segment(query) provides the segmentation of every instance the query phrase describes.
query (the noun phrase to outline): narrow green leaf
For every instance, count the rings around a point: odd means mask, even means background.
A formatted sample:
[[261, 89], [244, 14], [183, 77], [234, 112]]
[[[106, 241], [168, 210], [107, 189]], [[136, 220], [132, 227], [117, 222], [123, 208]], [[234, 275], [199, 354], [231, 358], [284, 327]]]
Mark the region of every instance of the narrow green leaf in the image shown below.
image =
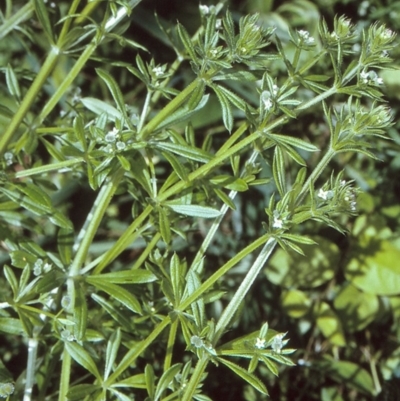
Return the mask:
[[189, 110], [194, 110], [200, 103], [203, 98], [205, 90], [205, 85], [204, 80], [200, 80], [194, 91], [192, 93], [189, 99], [187, 106]]
[[79, 282], [75, 282], [75, 293], [74, 316], [74, 333], [75, 337], [78, 341], [82, 341], [85, 337], [85, 335], [87, 324], [88, 309], [85, 297], [85, 294], [80, 285]]
[[178, 22], [177, 28], [178, 34], [191, 60], [198, 64], [199, 62], [198, 58], [195, 51], [193, 44], [188, 33], [184, 27], [184, 26], [179, 23]]
[[105, 368], [104, 379], [106, 380], [108, 377], [112, 369], [114, 363], [116, 359], [117, 354], [121, 341], [121, 331], [119, 326], [117, 330], [113, 331], [107, 344], [106, 356], [105, 363]]
[[232, 131], [233, 125], [233, 116], [231, 108], [229, 101], [221, 87], [217, 85], [211, 85], [212, 88], [216, 94], [220, 103], [222, 112], [222, 116], [225, 128], [230, 132]]
[[103, 382], [102, 381], [101, 375], [100, 375], [96, 364], [90, 355], [82, 346], [75, 342], [66, 341], [64, 344], [67, 351], [70, 355], [78, 364], [82, 366], [96, 377], [99, 382]]
[[168, 151], [189, 159], [201, 162], [206, 163], [211, 160], [212, 157], [206, 152], [201, 149], [185, 145], [167, 142], [156, 142], [153, 146], [159, 149]]
[[310, 238], [306, 236], [301, 235], [285, 234], [287, 233], [280, 235], [280, 238], [282, 238], [286, 239], [290, 241], [296, 242], [302, 244], [309, 245], [313, 245], [317, 244], [315, 241]]
[[236, 210], [236, 207], [232, 199], [222, 190], [217, 188], [213, 188], [213, 190], [215, 193], [223, 203], [227, 205], [230, 209], [235, 210]]
[[125, 103], [122, 92], [114, 78], [107, 71], [97, 68], [96, 73], [101, 77], [108, 87], [119, 110], [123, 115], [128, 124], [130, 120], [127, 113]]
[[283, 152], [278, 145], [275, 148], [273, 160], [273, 164], [272, 168], [273, 172], [274, 180], [277, 187], [278, 191], [282, 198], [283, 198], [286, 192], [286, 175]]
[[90, 277], [95, 280], [98, 280], [115, 284], [138, 284], [154, 282], [158, 278], [154, 274], [147, 270], [143, 269], [136, 269], [134, 270], [126, 270], [115, 272], [108, 273], [104, 273], [99, 275], [91, 275]]
[[0, 331], [6, 333], [14, 335], [21, 335], [24, 333], [24, 329], [22, 324], [19, 320], [15, 318], [5, 317], [0, 317]]
[[54, 42], [54, 38], [52, 29], [52, 25], [50, 21], [46, 6], [44, 0], [34, 0], [33, 4], [34, 2], [35, 11], [40, 22], [49, 40], [53, 45]]
[[15, 298], [19, 291], [18, 290], [19, 286], [18, 281], [13, 271], [8, 265], [4, 265], [3, 271], [6, 278], [12, 290], [14, 297]]
[[85, 97], [80, 99], [80, 100], [85, 107], [96, 114], [99, 115], [105, 114], [109, 120], [114, 121], [118, 119], [121, 120], [122, 116], [121, 112], [114, 107], [107, 103], [101, 100], [94, 98], [89, 97]]
[[129, 332], [129, 331], [133, 330], [133, 328], [131, 322], [126, 318], [124, 314], [119, 311], [116, 307], [106, 300], [100, 296], [96, 294], [91, 294], [91, 298], [97, 302], [122, 328]]
[[242, 378], [251, 385], [262, 394], [268, 395], [268, 392], [265, 386], [260, 379], [253, 374], [248, 372], [248, 371], [237, 365], [225, 359], [221, 358], [217, 358], [217, 360], [226, 366], [230, 369], [236, 374]]
[[87, 384], [81, 384], [74, 386], [70, 387], [67, 393], [67, 399], [70, 401], [80, 401], [84, 399], [92, 394], [101, 388], [99, 385]]
[[222, 86], [218, 86], [218, 90], [222, 92], [225, 96], [228, 101], [234, 105], [239, 109], [243, 111], [245, 111], [247, 106], [246, 102], [235, 93], [226, 88]]
[[142, 372], [141, 374], [137, 374], [135, 375], [122, 380], [112, 385], [114, 387], [130, 387], [135, 388], [146, 389], [145, 376]]
[[147, 364], [145, 368], [145, 374], [146, 388], [150, 399], [154, 399], [155, 389], [155, 376], [154, 371], [151, 365], [149, 364]]
[[177, 158], [172, 153], [168, 152], [161, 152], [162, 154], [172, 167], [181, 180], [186, 181], [188, 180], [188, 175], [185, 168]]
[[120, 154], [118, 154], [117, 157], [121, 165], [124, 170], [129, 172], [131, 169], [131, 165], [129, 161], [128, 161], [126, 157]]
[[8, 90], [12, 96], [19, 100], [21, 96], [21, 94], [18, 81], [15, 73], [10, 64], [8, 64], [6, 68], [6, 82]]
[[270, 134], [269, 136], [274, 139], [278, 142], [281, 142], [291, 146], [294, 146], [298, 148], [303, 149], [310, 152], [314, 152], [319, 150], [319, 148], [312, 144], [301, 139], [286, 135], [274, 134]]
[[120, 286], [113, 284], [109, 282], [100, 275], [100, 277], [87, 277], [86, 280], [88, 283], [93, 285], [100, 290], [105, 292], [118, 301], [134, 312], [140, 314], [142, 313], [141, 307], [139, 302], [135, 296]]
[[169, 385], [181, 369], [182, 365], [183, 364], [179, 363], [172, 366], [167, 370], [165, 371], [159, 380], [155, 392], [154, 400], [156, 401], [159, 400], [162, 395], [163, 392], [167, 389]]
[[57, 246], [59, 255], [63, 264], [67, 266], [71, 263], [72, 255], [72, 249], [74, 242], [74, 232], [72, 229], [64, 228], [60, 228], [58, 232], [57, 239]]
[[182, 293], [183, 285], [185, 274], [183, 266], [180, 262], [179, 258], [175, 252], [171, 258], [170, 265], [171, 282], [176, 303], [179, 304], [181, 299]]
[[191, 205], [187, 205], [169, 204], [165, 203], [167, 206], [177, 213], [182, 214], [193, 217], [206, 218], [215, 218], [221, 215], [220, 211], [207, 206]]
[[[66, 160], [66, 159], [65, 155], [50, 142], [45, 139], [46, 138], [40, 137], [40, 142], [43, 143], [46, 148], [46, 149], [51, 156], [56, 160], [58, 161], [62, 161]], [[79, 156], [81, 155], [79, 152]]]
[[263, 355], [259, 355], [260, 361], [261, 361], [265, 364], [268, 369], [272, 373], [276, 376], [278, 376], [279, 372], [277, 367], [275, 363], [273, 362], [267, 357]]
[[171, 235], [170, 222], [167, 215], [166, 211], [161, 207], [158, 208], [159, 216], [159, 225], [160, 231], [163, 241], [167, 244], [169, 244], [171, 240]]
[[77, 138], [82, 146], [83, 150], [86, 151], [87, 147], [86, 135], [85, 135], [83, 119], [81, 115], [79, 114], [74, 118], [73, 125], [74, 131]]

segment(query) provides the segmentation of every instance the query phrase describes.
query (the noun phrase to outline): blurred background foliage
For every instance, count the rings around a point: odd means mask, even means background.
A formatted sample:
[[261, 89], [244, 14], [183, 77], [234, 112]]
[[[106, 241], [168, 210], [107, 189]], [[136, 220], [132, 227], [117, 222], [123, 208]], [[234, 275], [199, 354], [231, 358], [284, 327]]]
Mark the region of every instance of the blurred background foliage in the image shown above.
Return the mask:
[[[375, 153], [380, 160], [371, 160], [360, 154], [345, 154], [331, 165], [335, 172], [344, 170], [346, 179], [353, 179], [363, 192], [358, 201], [359, 216], [352, 218], [345, 216], [338, 219], [346, 231], [345, 235], [311, 221], [298, 228], [298, 233], [310, 236], [319, 244], [305, 248], [305, 257], [278, 249], [246, 300], [235, 328], [235, 337], [258, 329], [265, 320], [278, 332], [288, 332], [291, 347], [298, 350], [294, 355], [295, 367], [283, 367], [278, 378], [261, 367], [258, 373], [266, 383], [272, 400], [311, 401], [372, 400], [374, 394], [400, 376], [400, 145], [399, 120], [400, 71], [393, 70], [382, 73], [385, 94], [394, 115], [394, 124], [388, 132], [390, 140], [379, 140], [376, 144]], [[315, 37], [321, 17], [330, 25], [336, 15], [346, 15], [362, 29], [378, 20], [394, 31], [400, 32], [400, 1], [375, 0], [358, 2], [348, 0], [286, 1], [250, 0], [231, 0], [226, 2], [236, 21], [244, 14], [258, 12], [260, 25], [276, 27], [282, 42], [289, 41], [289, 30], [306, 29]], [[172, 62], [175, 56], [170, 43], [180, 47], [174, 27], [179, 20], [192, 35], [200, 24], [198, 0], [144, 0], [132, 13], [130, 21], [120, 33], [126, 38], [140, 44], [150, 51], [140, 51], [142, 59], [149, 61], [151, 56], [159, 64]], [[121, 61], [133, 65], [138, 51], [122, 39], [119, 46], [103, 43], [78, 78], [59, 112], [60, 125], [64, 114], [82, 106], [77, 99], [90, 95], [107, 100], [110, 96], [104, 83], [99, 80], [93, 69], [107, 62], [108, 69], [123, 90], [126, 103], [132, 105], [133, 111], [145, 88], [136, 78], [121, 67]], [[260, 219], [274, 189], [268, 186], [259, 186], [249, 190], [235, 200], [237, 208], [229, 214], [208, 252], [208, 266], [220, 266], [253, 238], [265, 234]], [[0, 83], [0, 129], [5, 127], [15, 106], [8, 97], [5, 81], [5, 66], [10, 63], [18, 77], [22, 91], [28, 87], [47, 51], [37, 37], [46, 34], [32, 21], [22, 33], [8, 35], [6, 40], [0, 40], [0, 64], [3, 74]], [[204, 390], [213, 400], [242, 400], [253, 401], [267, 399], [225, 370], [212, 366]], [[68, 204], [70, 217], [76, 226], [82, 225], [95, 195], [79, 176], [65, 181], [63, 191], [58, 191], [59, 203]], [[224, 140], [220, 109], [215, 98], [191, 121], [196, 131], [195, 143], [199, 146], [211, 135], [214, 145]], [[287, 127], [290, 135], [307, 139], [320, 147], [329, 140], [328, 128], [323, 118], [311, 109]], [[107, 246], [107, 241], [118, 237], [125, 227], [124, 215], [131, 216], [130, 204], [121, 196], [116, 204], [108, 210], [104, 230], [104, 241], [99, 235], [91, 250], [93, 254]], [[18, 340], [5, 336], [6, 340], [0, 347], [0, 354], [7, 367], [18, 377], [25, 365]], [[191, 261], [207, 230], [207, 221], [201, 221], [199, 227], [188, 232], [188, 242], [175, 242], [175, 249]], [[76, 51], [59, 63], [47, 86], [48, 95], [53, 93], [71, 66], [71, 61], [85, 44], [84, 36]], [[231, 271], [220, 286], [228, 292], [238, 286], [249, 262], [245, 260]], [[170, 85], [181, 89], [193, 77], [190, 65], [185, 63]], [[252, 103], [257, 104], [256, 92], [233, 80], [230, 88]], [[32, 166], [45, 155], [42, 145], [32, 140], [30, 156]], [[59, 0], [50, 17], [54, 23], [59, 19], [60, 9], [67, 8], [68, 2]], [[271, 64], [269, 74], [278, 80], [283, 66], [278, 62]], [[29, 118], [33, 121], [43, 105], [43, 99], [37, 98]], [[221, 300], [210, 305], [209, 316], [217, 315], [222, 307]], [[265, 153], [262, 176], [270, 176], [269, 155]], [[168, 164], [161, 160], [157, 167], [158, 173], [167, 175]], [[51, 226], [45, 226], [43, 235], [50, 241], [55, 235]], [[135, 243], [136, 248], [123, 257], [134, 259], [140, 250], [140, 243]], [[153, 355], [144, 355], [148, 361], [156, 361], [158, 357], [156, 348]], [[11, 234], [0, 226], [1, 240]], [[395, 60], [400, 61], [400, 50], [397, 46], [397, 54], [390, 54]], [[203, 0], [202, 5], [214, 5], [213, 1]], [[323, 75], [334, 74], [320, 67]], [[101, 9], [93, 9], [93, 19]], [[307, 161], [311, 167], [314, 161], [311, 156]], [[0, 263], [8, 259], [3, 252]], [[321, 180], [321, 185], [329, 179], [328, 175]]]

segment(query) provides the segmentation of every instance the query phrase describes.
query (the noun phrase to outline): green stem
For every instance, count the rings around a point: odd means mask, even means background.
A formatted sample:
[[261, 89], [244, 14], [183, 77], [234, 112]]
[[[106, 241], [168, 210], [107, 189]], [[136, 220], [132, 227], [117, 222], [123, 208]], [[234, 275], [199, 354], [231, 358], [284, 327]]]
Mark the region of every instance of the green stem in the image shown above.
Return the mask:
[[137, 127], [137, 132], [139, 132], [141, 131], [144, 124], [146, 118], [148, 114], [151, 97], [152, 95], [152, 91], [148, 90], [146, 96], [140, 119], [140, 120]]
[[66, 396], [69, 389], [69, 382], [71, 370], [71, 357], [65, 347], [64, 347], [62, 359], [62, 367], [60, 381], [59, 396], [58, 401], [67, 401], [67, 396]]
[[310, 184], [314, 184], [317, 179], [332, 159], [335, 156], [336, 152], [330, 148], [329, 149], [322, 159], [320, 161], [308, 178], [304, 184], [298, 196], [296, 201], [296, 205], [299, 205], [302, 201], [306, 195], [309, 189], [310, 185]]
[[173, 348], [176, 341], [176, 335], [179, 324], [179, 319], [176, 319], [175, 321], [171, 323], [170, 328], [169, 336], [168, 339], [166, 355], [164, 359], [164, 365], [163, 369], [165, 373], [169, 368], [170, 368], [172, 360], [173, 352]]
[[269, 240], [270, 236], [269, 234], [265, 234], [253, 242], [243, 249], [227, 262], [222, 266], [199, 287], [186, 298], [182, 302], [176, 309], [183, 311], [200, 297], [218, 281], [222, 277], [233, 267], [239, 263], [242, 259]]
[[36, 100], [41, 89], [56, 63], [60, 53], [58, 48], [52, 47], [49, 54], [34, 81], [28, 90], [17, 111], [6, 130], [0, 138], [0, 154], [3, 154], [6, 150], [8, 144], [15, 132], [18, 128], [31, 106]]
[[194, 399], [193, 397], [197, 388], [198, 384], [201, 382], [202, 376], [206, 367], [208, 363], [209, 359], [207, 355], [202, 355], [204, 356], [200, 359], [198, 361], [191, 377], [185, 389], [185, 391], [181, 400], [182, 401], [191, 401]]
[[213, 342], [215, 344], [223, 334], [227, 327], [230, 323], [234, 315], [237, 311], [241, 303], [250, 289], [253, 283], [266, 263], [277, 243], [276, 238], [269, 238], [262, 249], [252, 266], [241, 283], [238, 289], [226, 308], [224, 310], [216, 326]]

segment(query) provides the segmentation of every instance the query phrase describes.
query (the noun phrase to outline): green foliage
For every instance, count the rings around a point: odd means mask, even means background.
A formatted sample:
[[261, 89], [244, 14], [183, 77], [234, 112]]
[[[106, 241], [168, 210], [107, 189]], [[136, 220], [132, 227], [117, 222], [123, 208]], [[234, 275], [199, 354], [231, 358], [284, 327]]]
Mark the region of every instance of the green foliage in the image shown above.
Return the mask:
[[[400, 251], [395, 227], [400, 215], [398, 207], [382, 207], [384, 217], [376, 218], [372, 212], [381, 207], [371, 195], [362, 198], [361, 190], [370, 189], [362, 166], [399, 150], [383, 141], [390, 135], [400, 144], [391, 109], [384, 105], [382, 69], [392, 67], [397, 46], [395, 33], [378, 22], [353, 24], [348, 17], [320, 18], [316, 6], [306, 1], [288, 2], [274, 9], [271, 1], [260, 7], [260, 14], [230, 12], [223, 4], [198, 6], [196, 25], [182, 17], [175, 27], [161, 12], [154, 20], [141, 0], [97, 2], [31, 0], [27, 4], [8, 0], [1, 15], [0, 40], [2, 82], [0, 86], [0, 167], [0, 228], [2, 272], [0, 331], [4, 340], [0, 371], [0, 396], [11, 399], [107, 400], [209, 400], [209, 391], [227, 369], [240, 378], [244, 399], [263, 399], [277, 389], [284, 399], [294, 399], [290, 371], [309, 382], [309, 399], [342, 400], [331, 383], [337, 383], [344, 398], [364, 400], [380, 391], [379, 374], [388, 380], [400, 366], [398, 352], [383, 350], [371, 341], [359, 347], [356, 335], [390, 319], [399, 322], [399, 267], [393, 263]], [[333, 229], [348, 236], [346, 253], [332, 235]], [[128, 26], [148, 29], [155, 39], [132, 33]], [[27, 354], [25, 370], [13, 368], [15, 358]], [[261, 282], [265, 291], [248, 302], [257, 283]], [[210, 361], [221, 374], [210, 378]], [[305, 31], [307, 20], [302, 14], [311, 15], [312, 29]], [[320, 372], [315, 382], [309, 379], [313, 368]], [[186, 16], [193, 9], [190, 2], [182, 6]], [[299, 349], [287, 348], [289, 336]], [[362, 363], [357, 358], [357, 352], [365, 354]], [[303, 364], [306, 374], [293, 366]]]

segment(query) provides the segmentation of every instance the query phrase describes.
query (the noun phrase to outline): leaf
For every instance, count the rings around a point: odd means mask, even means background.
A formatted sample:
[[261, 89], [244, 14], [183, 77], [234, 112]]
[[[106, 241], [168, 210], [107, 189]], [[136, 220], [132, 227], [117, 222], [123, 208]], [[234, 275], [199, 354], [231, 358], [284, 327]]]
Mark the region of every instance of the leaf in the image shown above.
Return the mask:
[[63, 264], [68, 266], [71, 262], [72, 254], [72, 248], [74, 244], [74, 230], [67, 228], [60, 228], [58, 232], [57, 239], [57, 247], [59, 255]]
[[155, 389], [155, 376], [154, 371], [151, 365], [147, 364], [145, 368], [145, 376], [146, 388], [150, 399], [154, 399]]
[[206, 163], [212, 159], [211, 155], [201, 149], [189, 146], [190, 145], [185, 145], [167, 142], [158, 142], [153, 145], [153, 147], [171, 152], [191, 160], [197, 161], [201, 162]]
[[120, 286], [108, 282], [106, 278], [101, 277], [105, 275], [100, 275], [100, 277], [87, 277], [86, 280], [88, 283], [93, 285], [100, 290], [105, 292], [111, 296], [111, 297], [120, 302], [133, 312], [140, 314], [142, 313], [141, 307], [139, 302], [135, 296]]
[[192, 93], [187, 104], [188, 110], [195, 110], [196, 108], [200, 103], [203, 98], [205, 90], [205, 85], [204, 80], [200, 80], [198, 84]]
[[17, 278], [14, 273], [12, 269], [9, 266], [5, 265], [4, 266], [3, 270], [5, 277], [10, 285], [11, 288], [14, 296], [14, 299], [17, 295], [19, 286]]
[[175, 204], [171, 204], [163, 203], [177, 213], [182, 214], [193, 217], [206, 218], [215, 218], [221, 215], [221, 211], [205, 206], [194, 205], [190, 205], [180, 204], [182, 205]]
[[74, 335], [77, 340], [81, 341], [85, 338], [85, 334], [87, 325], [88, 309], [85, 297], [85, 294], [79, 282], [74, 282], [75, 288], [75, 292], [74, 315]]
[[325, 283], [333, 278], [338, 267], [340, 258], [340, 252], [336, 244], [322, 237], [311, 237], [316, 240], [317, 244], [306, 246], [303, 251], [306, 257], [288, 249], [288, 253], [281, 249], [278, 249], [271, 258], [267, 268], [265, 269], [265, 273], [268, 279], [274, 284], [283, 286], [287, 288], [313, 288]]
[[34, 0], [34, 5], [36, 14], [48, 38], [51, 43], [54, 43], [54, 36], [52, 30], [52, 25], [50, 21], [46, 6], [44, 0]]
[[334, 306], [341, 320], [346, 331], [352, 332], [362, 330], [377, 317], [380, 310], [379, 305], [379, 300], [377, 296], [363, 292], [359, 290], [350, 283], [342, 288], [340, 292], [336, 296], [334, 300]]
[[24, 332], [24, 328], [22, 324], [19, 319], [8, 317], [0, 317], [0, 330], [1, 332], [10, 334], [15, 335], [22, 335]]
[[170, 261], [170, 268], [171, 282], [174, 295], [175, 302], [179, 305], [182, 295], [183, 285], [184, 281], [185, 273], [184, 265], [180, 263], [179, 257], [174, 253]]
[[162, 394], [168, 387], [178, 373], [181, 369], [183, 364], [179, 363], [172, 366], [167, 370], [165, 371], [159, 380], [155, 392], [154, 400], [156, 401], [159, 400], [162, 395]]
[[99, 275], [91, 275], [90, 278], [96, 280], [102, 281], [115, 284], [140, 284], [154, 282], [157, 278], [154, 274], [147, 270], [143, 269], [135, 269], [133, 270], [126, 270], [115, 272], [108, 273], [104, 273]]
[[303, 317], [309, 310], [311, 306], [311, 299], [307, 296], [305, 292], [299, 290], [293, 289], [282, 292], [281, 299], [282, 306], [284, 310], [290, 317], [297, 318]]
[[220, 362], [226, 366], [230, 369], [236, 374], [242, 378], [256, 389], [263, 394], [269, 395], [268, 394], [268, 392], [265, 386], [260, 379], [251, 373], [239, 366], [225, 359], [221, 358], [217, 358], [218, 362]]
[[6, 68], [6, 82], [8, 90], [12, 96], [13, 96], [17, 99], [20, 99], [21, 95], [21, 94], [18, 81], [14, 71], [9, 63]]
[[65, 341], [64, 345], [67, 351], [70, 355], [78, 364], [82, 366], [96, 377], [97, 381], [98, 379], [101, 384], [102, 379], [97, 368], [97, 366], [90, 355], [82, 346], [75, 342]]
[[222, 116], [224, 125], [226, 129], [230, 132], [232, 131], [233, 125], [233, 116], [231, 108], [230, 103], [224, 92], [219, 85], [211, 85], [212, 88], [216, 94], [218, 98], [222, 111]]
[[368, 243], [366, 247], [359, 248], [354, 253], [345, 267], [345, 277], [355, 286], [366, 293], [377, 295], [398, 295], [400, 286], [400, 265], [393, 262], [400, 260], [400, 250], [393, 245], [389, 240], [382, 240]]
[[191, 60], [198, 64], [199, 64], [199, 60], [198, 59], [192, 42], [188, 33], [184, 27], [184, 26], [179, 23], [178, 22], [177, 28], [178, 34]]
[[165, 210], [161, 207], [158, 208], [159, 216], [159, 225], [160, 231], [163, 241], [167, 244], [169, 244], [171, 240], [171, 235], [170, 222], [167, 216], [167, 214]]
[[80, 401], [84, 399], [92, 394], [96, 391], [102, 388], [101, 387], [100, 385], [86, 384], [81, 384], [74, 386], [70, 387], [67, 393], [67, 399], [70, 401]]
[[89, 97], [85, 97], [80, 99], [83, 105], [88, 109], [98, 115], [105, 114], [109, 120], [114, 121], [118, 119], [122, 120], [122, 113], [112, 106], [105, 102], [101, 100], [94, 98]]
[[316, 314], [316, 320], [318, 328], [319, 328], [324, 336], [328, 339], [331, 344], [338, 346], [345, 346], [346, 342], [343, 331], [341, 323], [335, 312], [334, 312], [326, 302], [321, 302], [318, 308], [315, 312]]
[[135, 375], [122, 380], [112, 385], [114, 387], [128, 387], [146, 389], [145, 376], [142, 372], [141, 374], [137, 374]]
[[375, 390], [371, 375], [364, 369], [358, 365], [352, 362], [340, 360], [336, 360], [331, 357], [326, 355], [319, 361], [315, 361], [315, 366], [319, 368], [320, 371], [325, 372], [334, 380], [338, 383], [343, 384], [363, 393], [369, 395], [373, 395]]
[[124, 99], [121, 90], [112, 75], [103, 69], [97, 68], [96, 72], [102, 79], [106, 84], [110, 91], [117, 106], [119, 111], [121, 112], [124, 117], [126, 122], [129, 123], [130, 121], [129, 117], [127, 113]]
[[165, 159], [169, 162], [173, 169], [181, 180], [186, 181], [188, 181], [188, 175], [185, 168], [174, 154], [173, 154], [169, 152], [161, 152]]
[[277, 141], [292, 146], [311, 152], [319, 151], [319, 148], [312, 144], [298, 138], [293, 137], [286, 135], [273, 134], [269, 134], [268, 136]]
[[280, 195], [283, 198], [286, 192], [286, 174], [284, 160], [283, 153], [279, 146], [276, 146], [274, 153], [272, 170], [276, 186]]
[[105, 370], [104, 377], [105, 381], [108, 378], [114, 364], [121, 341], [121, 331], [119, 326], [115, 331], [113, 331], [107, 344], [105, 363]]

